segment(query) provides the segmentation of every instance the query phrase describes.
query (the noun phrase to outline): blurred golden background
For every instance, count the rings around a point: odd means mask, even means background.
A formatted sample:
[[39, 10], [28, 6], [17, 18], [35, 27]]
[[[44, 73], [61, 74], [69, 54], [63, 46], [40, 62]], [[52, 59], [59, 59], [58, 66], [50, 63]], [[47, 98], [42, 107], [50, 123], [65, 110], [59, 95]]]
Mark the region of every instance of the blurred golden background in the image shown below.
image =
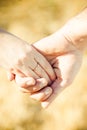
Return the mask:
[[[80, 70], [80, 71], [72, 85], [65, 90], [65, 91], [61, 93], [48, 109], [44, 110], [40, 107], [40, 104], [30, 99], [28, 95], [22, 93], [18, 90], [18, 86], [13, 82], [9, 82], [7, 78], [6, 71], [0, 68], [0, 130], [87, 130], [87, 76], [87, 56], [85, 55], [84, 54], [83, 64]], [[33, 43], [38, 40], [48, 35], [49, 35], [57, 30], [68, 20], [79, 12], [85, 7], [87, 6], [87, 0], [0, 0], [0, 27], [16, 35], [30, 43]]]

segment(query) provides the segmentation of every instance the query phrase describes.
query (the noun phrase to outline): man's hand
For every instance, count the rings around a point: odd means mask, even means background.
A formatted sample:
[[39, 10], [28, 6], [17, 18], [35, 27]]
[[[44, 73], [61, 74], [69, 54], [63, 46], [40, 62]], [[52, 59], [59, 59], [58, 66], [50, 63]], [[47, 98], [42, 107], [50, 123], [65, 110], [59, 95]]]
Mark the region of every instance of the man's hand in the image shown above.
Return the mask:
[[[49, 98], [47, 100], [43, 101], [41, 99], [41, 103], [44, 108], [48, 106], [55, 98], [56, 96], [68, 86], [71, 84], [75, 77], [81, 65], [82, 61], [82, 55], [81, 51], [80, 51], [72, 44], [68, 41], [61, 31], [60, 29], [60, 31], [44, 39], [43, 39], [33, 45], [40, 51], [40, 53], [44, 54], [45, 58], [46, 57], [53, 68], [56, 74], [56, 79], [52, 84], [50, 87], [52, 88], [53, 92]], [[31, 97], [35, 99], [37, 99], [38, 94], [32, 94]]]
[[[44, 56], [39, 53], [34, 47], [30, 45], [26, 42], [11, 34], [4, 31], [0, 31], [0, 66], [4, 68], [11, 73], [10, 78], [11, 80], [15, 78], [15, 75], [19, 75], [19, 76], [23, 77], [27, 76], [26, 77], [30, 76], [28, 77], [33, 77], [35, 79], [41, 78], [45, 78], [47, 84], [51, 84], [52, 82], [55, 78], [55, 74], [51, 66]], [[34, 85], [34, 80], [32, 80], [33, 82]]]

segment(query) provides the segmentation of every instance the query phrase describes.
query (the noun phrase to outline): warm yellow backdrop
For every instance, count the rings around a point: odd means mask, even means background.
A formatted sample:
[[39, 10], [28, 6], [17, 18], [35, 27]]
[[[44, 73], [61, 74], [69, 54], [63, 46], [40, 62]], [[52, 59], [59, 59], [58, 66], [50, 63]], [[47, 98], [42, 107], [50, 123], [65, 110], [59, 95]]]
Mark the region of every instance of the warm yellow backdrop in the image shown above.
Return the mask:
[[[87, 59], [86, 55], [84, 55], [83, 64], [81, 69], [75, 80], [71, 86], [69, 87], [62, 93], [59, 96], [47, 110], [42, 110], [39, 104], [35, 101], [31, 100], [27, 94], [23, 94], [18, 90], [18, 86], [13, 82], [11, 83], [7, 80], [6, 71], [2, 69], [0, 69], [0, 130], [87, 130], [87, 76]], [[87, 6], [87, 0], [0, 0], [0, 27], [5, 29], [25, 40], [29, 42], [29, 43], [33, 43], [38, 40], [48, 35], [49, 35], [57, 30], [70, 18], [75, 15], [79, 12], [85, 7]]]

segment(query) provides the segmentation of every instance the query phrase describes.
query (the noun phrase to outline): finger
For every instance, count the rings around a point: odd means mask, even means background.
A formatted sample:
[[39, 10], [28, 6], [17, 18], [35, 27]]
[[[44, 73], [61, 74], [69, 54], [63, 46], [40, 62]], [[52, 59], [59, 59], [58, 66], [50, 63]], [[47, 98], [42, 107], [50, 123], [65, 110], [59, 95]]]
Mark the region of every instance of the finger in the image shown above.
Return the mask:
[[[36, 79], [40, 78], [34, 71], [27, 66], [20, 66], [22, 67], [18, 66], [20, 67], [16, 67], [16, 69], [14, 69], [14, 73], [20, 76], [24, 76], [25, 78], [25, 76], [28, 77], [34, 77], [32, 78]], [[22, 74], [23, 75], [21, 75], [21, 74]]]
[[36, 84], [34, 85], [27, 85], [27, 84], [23, 87], [22, 87], [23, 89], [24, 87], [23, 92], [25, 88], [25, 91], [26, 92], [28, 92], [33, 93], [38, 91], [47, 86], [48, 83], [47, 83], [46, 79], [42, 78], [41, 79], [37, 79], [36, 82]]
[[15, 74], [14, 74], [9, 71], [7, 71], [7, 77], [9, 81], [11, 81], [15, 79]]
[[31, 94], [27, 89], [20, 87], [17, 88], [21, 91], [21, 92]]
[[21, 77], [17, 75], [16, 74], [15, 80], [18, 85], [20, 85], [20, 87], [27, 89], [31, 91], [37, 91], [41, 89], [46, 86], [48, 85], [46, 84], [48, 84], [46, 79], [42, 78], [34, 80], [32, 77]]
[[[34, 78], [35, 79], [40, 78], [44, 76], [50, 84], [50, 80], [49, 76], [46, 72], [41, 66], [39, 63], [41, 59], [42, 62], [44, 59], [44, 57], [40, 54], [33, 48], [32, 51], [33, 49], [32, 56], [30, 53], [30, 57], [29, 55], [27, 59], [25, 57], [22, 63], [20, 61], [16, 63], [14, 68], [17, 68], [15, 70], [17, 74], [18, 72], [19, 71], [25, 74], [25, 76], [29, 76]], [[36, 57], [37, 58], [38, 57], [39, 62], [34, 58]], [[47, 60], [46, 62], [48, 63]], [[46, 68], [46, 65], [45, 66]]]
[[47, 80], [48, 84], [52, 84], [50, 83], [52, 82], [47, 74], [43, 68], [38, 64], [37, 63], [36, 69], [35, 67], [34, 72], [41, 78], [43, 78]]
[[[47, 80], [48, 84], [51, 84], [51, 81], [49, 77], [42, 67], [37, 63], [37, 65], [35, 69], [33, 71], [32, 68], [28, 67], [23, 67], [23, 66], [19, 68], [14, 70], [14, 73], [20, 76], [24, 76], [23, 75], [25, 76], [32, 77], [35, 79], [41, 78], [45, 78]], [[22, 73], [21, 71], [22, 69]]]
[[[46, 87], [48, 83], [47, 83], [46, 79], [42, 78], [41, 79], [37, 79], [36, 82], [36, 84], [32, 85], [30, 81], [29, 81], [27, 85], [27, 82], [23, 84], [23, 80], [22, 83], [21, 85], [20, 83], [21, 91], [27, 93], [29, 93], [27, 92], [32, 93], [33, 93], [38, 91], [45, 87], [45, 85]], [[22, 90], [22, 88], [23, 88], [23, 89]]]
[[[37, 63], [39, 63], [39, 64], [45, 71], [48, 75], [51, 80], [54, 81], [55, 79], [55, 74], [52, 67], [51, 66], [45, 57], [39, 53], [37, 54], [39, 55], [35, 55], [35, 61], [36, 59]], [[35, 45], [32, 45], [32, 46], [39, 51], [37, 48], [35, 48]], [[42, 57], [40, 60], [39, 57]]]
[[17, 75], [16, 74], [15, 81], [21, 88], [27, 88], [28, 86], [32, 86], [36, 84], [36, 81], [31, 77], [21, 77]]
[[43, 89], [38, 92], [31, 95], [30, 96], [31, 98], [36, 100], [39, 101], [43, 101], [47, 99], [52, 93], [52, 89], [49, 87], [47, 87]]
[[[30, 77], [26, 78], [19, 77], [21, 78], [17, 78], [16, 81], [16, 83], [20, 86], [20, 90], [23, 92], [28, 93], [33, 93], [38, 91], [47, 86], [48, 83], [47, 83], [46, 79], [43, 78], [39, 79], [36, 80], [36, 84], [35, 81], [33, 78]], [[33, 82], [33, 80], [34, 80], [34, 81]]]
[[51, 87], [53, 91], [53, 92], [50, 97], [46, 100], [41, 102], [41, 106], [44, 108], [47, 108], [55, 99], [59, 94], [60, 93], [67, 87], [62, 86], [61, 82], [62, 84], [62, 82], [57, 79], [52, 85]]

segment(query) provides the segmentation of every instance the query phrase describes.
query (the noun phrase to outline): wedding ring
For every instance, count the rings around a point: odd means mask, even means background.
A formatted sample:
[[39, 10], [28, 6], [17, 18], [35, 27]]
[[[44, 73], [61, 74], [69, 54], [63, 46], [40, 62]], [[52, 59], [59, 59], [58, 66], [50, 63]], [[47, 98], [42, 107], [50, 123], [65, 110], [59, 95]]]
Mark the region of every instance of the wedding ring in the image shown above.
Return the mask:
[[36, 65], [32, 70], [35, 71], [38, 66], [38, 62]]

